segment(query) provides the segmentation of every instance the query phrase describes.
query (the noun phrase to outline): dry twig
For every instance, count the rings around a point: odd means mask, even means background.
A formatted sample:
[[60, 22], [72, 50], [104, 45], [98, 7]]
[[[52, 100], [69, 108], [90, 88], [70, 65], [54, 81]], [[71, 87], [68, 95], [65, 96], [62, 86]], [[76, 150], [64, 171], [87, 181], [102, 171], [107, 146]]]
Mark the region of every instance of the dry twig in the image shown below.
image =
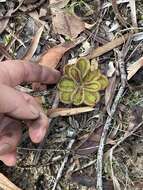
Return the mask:
[[117, 107], [124, 92], [126, 85], [126, 78], [127, 78], [126, 74], [124, 61], [124, 57], [122, 53], [123, 52], [118, 51], [118, 59], [119, 65], [121, 76], [121, 85], [111, 108], [110, 116], [107, 117], [106, 122], [104, 126], [103, 131], [101, 137], [100, 143], [98, 151], [97, 160], [97, 190], [103, 190], [102, 179], [102, 167], [103, 155], [104, 145], [106, 140], [109, 129], [111, 127], [111, 123], [114, 115], [116, 111]]

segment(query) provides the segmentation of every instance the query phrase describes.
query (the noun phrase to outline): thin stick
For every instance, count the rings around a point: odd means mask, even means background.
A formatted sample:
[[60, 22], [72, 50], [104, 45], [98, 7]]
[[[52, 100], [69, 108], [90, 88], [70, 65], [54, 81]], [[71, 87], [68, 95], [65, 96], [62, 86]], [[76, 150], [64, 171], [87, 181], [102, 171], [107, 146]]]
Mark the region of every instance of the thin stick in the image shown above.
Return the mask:
[[[48, 135], [49, 133], [49, 129], [46, 135], [45, 134], [44, 140], [40, 143], [38, 147], [39, 151], [37, 151], [33, 159], [33, 164], [36, 165], [37, 164], [40, 157], [41, 153], [42, 150]], [[53, 103], [52, 108], [57, 108], [59, 103], [59, 97], [57, 92]], [[49, 118], [48, 126], [49, 124], [50, 126], [50, 124], [52, 120], [52, 119]]]
[[111, 115], [107, 117], [106, 123], [105, 123], [101, 137], [101, 138], [98, 151], [97, 160], [97, 190], [103, 190], [102, 179], [102, 171], [103, 165], [102, 167], [103, 155], [104, 145], [107, 137], [108, 131], [111, 126], [111, 123], [114, 115], [116, 111], [117, 107], [124, 92], [126, 85], [126, 78], [127, 78], [126, 74], [125, 67], [123, 59], [122, 53], [118, 51], [118, 59], [121, 76], [121, 85], [111, 108]]
[[128, 33], [124, 35], [111, 41], [112, 42], [109, 42], [102, 46], [97, 48], [91, 52], [91, 54], [87, 56], [88, 59], [92, 59], [100, 56], [110, 51], [126, 42], [130, 35], [129, 33]]
[[69, 153], [67, 153], [62, 163], [57, 175], [54, 185], [52, 189], [53, 190], [55, 190], [60, 179], [61, 179], [64, 168], [68, 160], [70, 153], [70, 151], [75, 141], [75, 139], [71, 139], [67, 147], [67, 151], [68, 149]]

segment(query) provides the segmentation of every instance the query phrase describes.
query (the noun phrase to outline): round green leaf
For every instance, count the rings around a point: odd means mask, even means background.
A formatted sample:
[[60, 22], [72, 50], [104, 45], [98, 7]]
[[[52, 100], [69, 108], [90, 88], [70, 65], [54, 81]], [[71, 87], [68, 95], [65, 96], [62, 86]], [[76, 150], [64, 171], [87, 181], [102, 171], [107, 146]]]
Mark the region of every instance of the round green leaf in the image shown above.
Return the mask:
[[84, 92], [82, 88], [79, 88], [72, 94], [71, 99], [73, 104], [75, 105], [79, 105], [83, 103], [84, 99]]
[[101, 89], [101, 85], [98, 81], [94, 81], [94, 82], [87, 84], [84, 85], [84, 89], [87, 91], [92, 92], [96, 92], [100, 90]]
[[82, 79], [84, 78], [90, 69], [90, 64], [89, 60], [88, 60], [84, 58], [81, 58], [77, 61], [76, 66], [79, 70], [80, 70]]
[[63, 71], [64, 75], [68, 76], [69, 77], [70, 77], [69, 73], [69, 69], [75, 65], [68, 64], [64, 66]]
[[89, 106], [93, 106], [91, 107], [95, 106], [96, 103], [99, 102], [100, 98], [100, 96], [99, 92], [97, 92], [93, 93], [88, 91], [84, 91], [84, 103]]
[[81, 81], [80, 71], [78, 69], [78, 67], [77, 69], [74, 65], [74, 67], [70, 67], [69, 70], [69, 76], [78, 83], [82, 82]]
[[85, 77], [84, 79], [84, 83], [92, 83], [94, 81], [98, 80], [100, 78], [101, 74], [99, 69], [95, 70], [90, 72], [90, 70]]
[[59, 95], [60, 101], [65, 104], [70, 104], [71, 102], [71, 93], [69, 92], [60, 92]]
[[71, 79], [66, 77], [63, 77], [58, 84], [58, 89], [63, 92], [73, 92], [76, 87], [76, 83]]
[[98, 81], [101, 85], [101, 90], [104, 90], [109, 84], [108, 78], [104, 75], [101, 75], [99, 79], [98, 80]]

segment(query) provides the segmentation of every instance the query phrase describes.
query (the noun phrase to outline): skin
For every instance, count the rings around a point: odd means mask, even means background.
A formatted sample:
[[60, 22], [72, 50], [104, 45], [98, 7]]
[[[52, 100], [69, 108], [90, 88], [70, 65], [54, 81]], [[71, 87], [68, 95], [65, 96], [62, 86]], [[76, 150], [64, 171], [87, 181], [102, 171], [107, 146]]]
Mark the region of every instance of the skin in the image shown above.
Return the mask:
[[47, 116], [43, 113], [42, 109], [38, 104], [33, 97], [25, 93], [19, 91], [15, 89], [16, 86], [24, 82], [40, 82], [46, 84], [53, 84], [57, 82], [60, 78], [60, 74], [57, 70], [48, 68], [46, 67], [19, 60], [15, 61], [11, 60], [12, 61], [5, 61], [0, 63], [0, 160], [4, 162], [8, 166], [12, 166], [16, 164], [16, 148], [22, 137], [22, 126], [21, 121], [25, 121], [28, 129], [29, 135], [33, 143], [38, 143], [43, 140], [44, 137], [48, 128], [48, 120]]

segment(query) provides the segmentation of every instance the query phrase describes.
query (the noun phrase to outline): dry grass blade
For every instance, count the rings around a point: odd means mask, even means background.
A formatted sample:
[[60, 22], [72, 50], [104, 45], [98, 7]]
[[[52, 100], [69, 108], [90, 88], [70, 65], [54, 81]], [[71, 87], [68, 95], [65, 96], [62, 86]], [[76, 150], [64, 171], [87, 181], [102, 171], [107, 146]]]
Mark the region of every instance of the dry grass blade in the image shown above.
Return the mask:
[[3, 56], [7, 59], [12, 59], [12, 57], [8, 52], [6, 49], [6, 47], [4, 45], [0, 43], [0, 51]]
[[126, 42], [130, 35], [128, 34], [126, 34], [122, 36], [113, 40], [102, 46], [97, 48], [91, 52], [91, 54], [87, 56], [87, 58], [92, 59], [100, 56], [112, 50], [117, 47]]
[[0, 189], [5, 190], [22, 190], [19, 188], [15, 185], [7, 178], [1, 173], [0, 174]]
[[130, 80], [137, 72], [143, 65], [143, 57], [142, 57], [134, 63], [130, 65], [127, 69], [128, 70], [128, 74], [127, 79]]
[[31, 60], [31, 59], [33, 56], [36, 50], [39, 43], [39, 41], [41, 37], [44, 27], [44, 25], [42, 25], [36, 33], [35, 36], [34, 36], [29, 49], [26, 54], [26, 55], [22, 58], [26, 60]]
[[[0, 21], [0, 34], [4, 31], [8, 24], [9, 20], [9, 18], [5, 19]], [[13, 12], [13, 8], [12, 8], [10, 9], [9, 9], [5, 16], [8, 17], [10, 17]]]
[[118, 20], [122, 26], [127, 27], [126, 21], [125, 20], [121, 15], [118, 9], [117, 0], [112, 0], [112, 7], [115, 15]]
[[136, 1], [134, 0], [129, 0], [131, 11], [131, 15], [132, 23], [133, 27], [137, 28], [138, 27], [137, 23], [137, 19], [136, 6]]
[[76, 108], [61, 108], [49, 109], [47, 113], [48, 117], [53, 118], [61, 116], [67, 116], [76, 115], [82, 113], [90, 112], [94, 110], [94, 108], [90, 107], [80, 107]]

